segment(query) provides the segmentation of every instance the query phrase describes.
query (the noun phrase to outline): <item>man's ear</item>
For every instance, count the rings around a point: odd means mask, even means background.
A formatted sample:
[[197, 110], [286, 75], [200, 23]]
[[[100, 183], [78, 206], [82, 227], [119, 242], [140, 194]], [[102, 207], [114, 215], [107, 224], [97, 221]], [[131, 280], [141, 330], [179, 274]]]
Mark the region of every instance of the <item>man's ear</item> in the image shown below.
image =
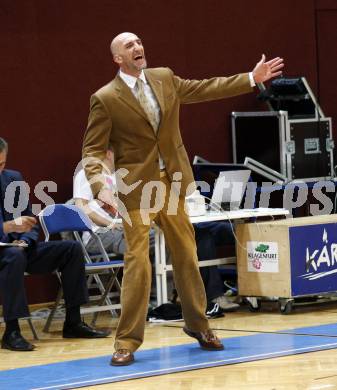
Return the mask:
[[113, 56], [113, 58], [114, 62], [118, 64], [120, 64], [122, 61], [122, 57], [120, 55], [116, 54]]

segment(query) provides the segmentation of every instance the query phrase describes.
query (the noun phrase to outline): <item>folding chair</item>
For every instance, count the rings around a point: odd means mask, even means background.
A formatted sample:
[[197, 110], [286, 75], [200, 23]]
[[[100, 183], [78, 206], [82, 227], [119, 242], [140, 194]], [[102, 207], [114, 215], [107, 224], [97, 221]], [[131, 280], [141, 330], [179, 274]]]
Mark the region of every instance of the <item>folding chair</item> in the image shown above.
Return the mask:
[[[107, 255], [110, 261], [120, 259], [120, 254], [112, 252], [107, 253], [102, 258], [102, 252], [103, 251], [99, 250], [94, 253], [88, 252], [84, 243], [83, 239], [83, 235], [80, 233], [74, 234], [74, 232], [63, 232], [59, 235], [61, 235], [62, 240], [71, 240], [75, 239], [77, 241], [81, 244], [84, 255], [88, 263], [94, 263], [98, 261], [105, 261], [106, 255]], [[89, 292], [93, 289], [100, 289], [100, 280], [98, 280], [99, 285], [96, 283], [97, 277], [94, 275], [89, 275], [87, 282]], [[66, 205], [75, 205], [75, 200], [76, 199], [72, 198], [65, 202]], [[114, 297], [119, 293], [109, 291], [107, 297]], [[120, 286], [117, 278], [116, 282], [120, 291]], [[97, 313], [93, 314], [95, 316], [93, 321], [96, 321]], [[97, 297], [92, 295], [90, 298], [94, 299]]]
[[[45, 241], [49, 241], [50, 235], [63, 232], [72, 232], [75, 238], [81, 245], [84, 257], [86, 273], [94, 279], [97, 287], [101, 294], [97, 304], [92, 306], [81, 308], [81, 314], [94, 313], [92, 324], [93, 326], [97, 319], [98, 313], [102, 311], [110, 311], [113, 316], [116, 309], [121, 308], [120, 303], [113, 303], [109, 297], [109, 293], [114, 285], [120, 293], [120, 285], [117, 276], [118, 272], [124, 265], [123, 260], [111, 260], [105, 250], [98, 235], [92, 231], [92, 222], [84, 212], [78, 206], [67, 204], [54, 204], [46, 207], [39, 215], [41, 225], [45, 235]], [[88, 253], [81, 239], [80, 233], [88, 232], [96, 239], [100, 249], [100, 254], [95, 257], [95, 263]], [[60, 287], [53, 307], [43, 330], [47, 333], [52, 320], [59, 305], [62, 298], [62, 288]], [[100, 277], [103, 274], [108, 275], [108, 281], [105, 286]], [[60, 280], [58, 272], [57, 274]]]

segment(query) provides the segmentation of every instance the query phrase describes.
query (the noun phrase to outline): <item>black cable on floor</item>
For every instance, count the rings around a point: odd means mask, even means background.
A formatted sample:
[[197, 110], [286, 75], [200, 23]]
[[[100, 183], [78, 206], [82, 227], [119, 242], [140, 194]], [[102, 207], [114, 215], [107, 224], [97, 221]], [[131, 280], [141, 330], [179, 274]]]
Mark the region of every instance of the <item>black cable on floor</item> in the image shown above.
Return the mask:
[[[265, 331], [251, 330], [237, 329], [233, 329], [217, 328], [213, 330], [217, 331], [216, 332], [220, 331], [233, 332], [254, 333], [265, 334], [277, 334], [282, 335], [303, 336], [324, 337], [333, 338], [337, 338], [337, 335], [314, 334], [306, 333], [294, 333], [290, 332], [274, 331]], [[182, 326], [174, 325], [168, 325], [162, 324], [167, 327], [182, 328]]]

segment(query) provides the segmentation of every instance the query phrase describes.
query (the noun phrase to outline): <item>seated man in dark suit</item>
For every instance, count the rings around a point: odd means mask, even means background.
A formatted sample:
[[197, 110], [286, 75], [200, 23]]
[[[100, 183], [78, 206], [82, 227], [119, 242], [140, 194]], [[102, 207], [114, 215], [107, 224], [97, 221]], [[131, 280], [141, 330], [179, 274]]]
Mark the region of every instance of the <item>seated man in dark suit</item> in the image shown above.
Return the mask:
[[[232, 246], [236, 244], [231, 226], [227, 221], [218, 221], [214, 222], [208, 222], [198, 223], [194, 225], [196, 243], [197, 245], [198, 260], [211, 260], [217, 258], [217, 249], [219, 246], [228, 245]], [[238, 309], [239, 305], [226, 296], [224, 282], [222, 279], [220, 271], [217, 265], [199, 268], [204, 283], [208, 307], [209, 305], [217, 303], [223, 311], [233, 311]]]
[[12, 211], [18, 207], [20, 199], [28, 199], [28, 195], [23, 186], [17, 186], [15, 182], [23, 182], [22, 175], [18, 171], [5, 170], [8, 148], [7, 142], [0, 137], [0, 243], [10, 243], [14, 246], [0, 246], [0, 294], [2, 298], [3, 316], [6, 324], [6, 328], [1, 343], [2, 348], [17, 351], [31, 351], [36, 347], [24, 339], [20, 332], [18, 319], [30, 316], [24, 286], [24, 273], [41, 274], [52, 272], [58, 270], [61, 274], [66, 310], [66, 316], [63, 331], [63, 338], [95, 338], [106, 337], [108, 333], [93, 329], [80, 320], [80, 305], [87, 302], [88, 296], [82, 251], [79, 243], [70, 241], [38, 242], [39, 230], [36, 219], [32, 214], [29, 203], [19, 217], [14, 217]]

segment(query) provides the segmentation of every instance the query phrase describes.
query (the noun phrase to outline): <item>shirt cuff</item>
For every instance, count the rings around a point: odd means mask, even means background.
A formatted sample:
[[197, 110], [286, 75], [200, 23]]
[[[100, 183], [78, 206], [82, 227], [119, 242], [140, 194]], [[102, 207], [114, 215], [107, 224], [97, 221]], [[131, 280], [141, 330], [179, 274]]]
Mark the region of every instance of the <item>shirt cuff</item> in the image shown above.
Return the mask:
[[0, 222], [0, 242], [2, 240], [5, 235], [4, 231], [3, 230], [3, 222]]
[[256, 85], [253, 75], [253, 73], [251, 72], [248, 73], [251, 87], [255, 87]]

